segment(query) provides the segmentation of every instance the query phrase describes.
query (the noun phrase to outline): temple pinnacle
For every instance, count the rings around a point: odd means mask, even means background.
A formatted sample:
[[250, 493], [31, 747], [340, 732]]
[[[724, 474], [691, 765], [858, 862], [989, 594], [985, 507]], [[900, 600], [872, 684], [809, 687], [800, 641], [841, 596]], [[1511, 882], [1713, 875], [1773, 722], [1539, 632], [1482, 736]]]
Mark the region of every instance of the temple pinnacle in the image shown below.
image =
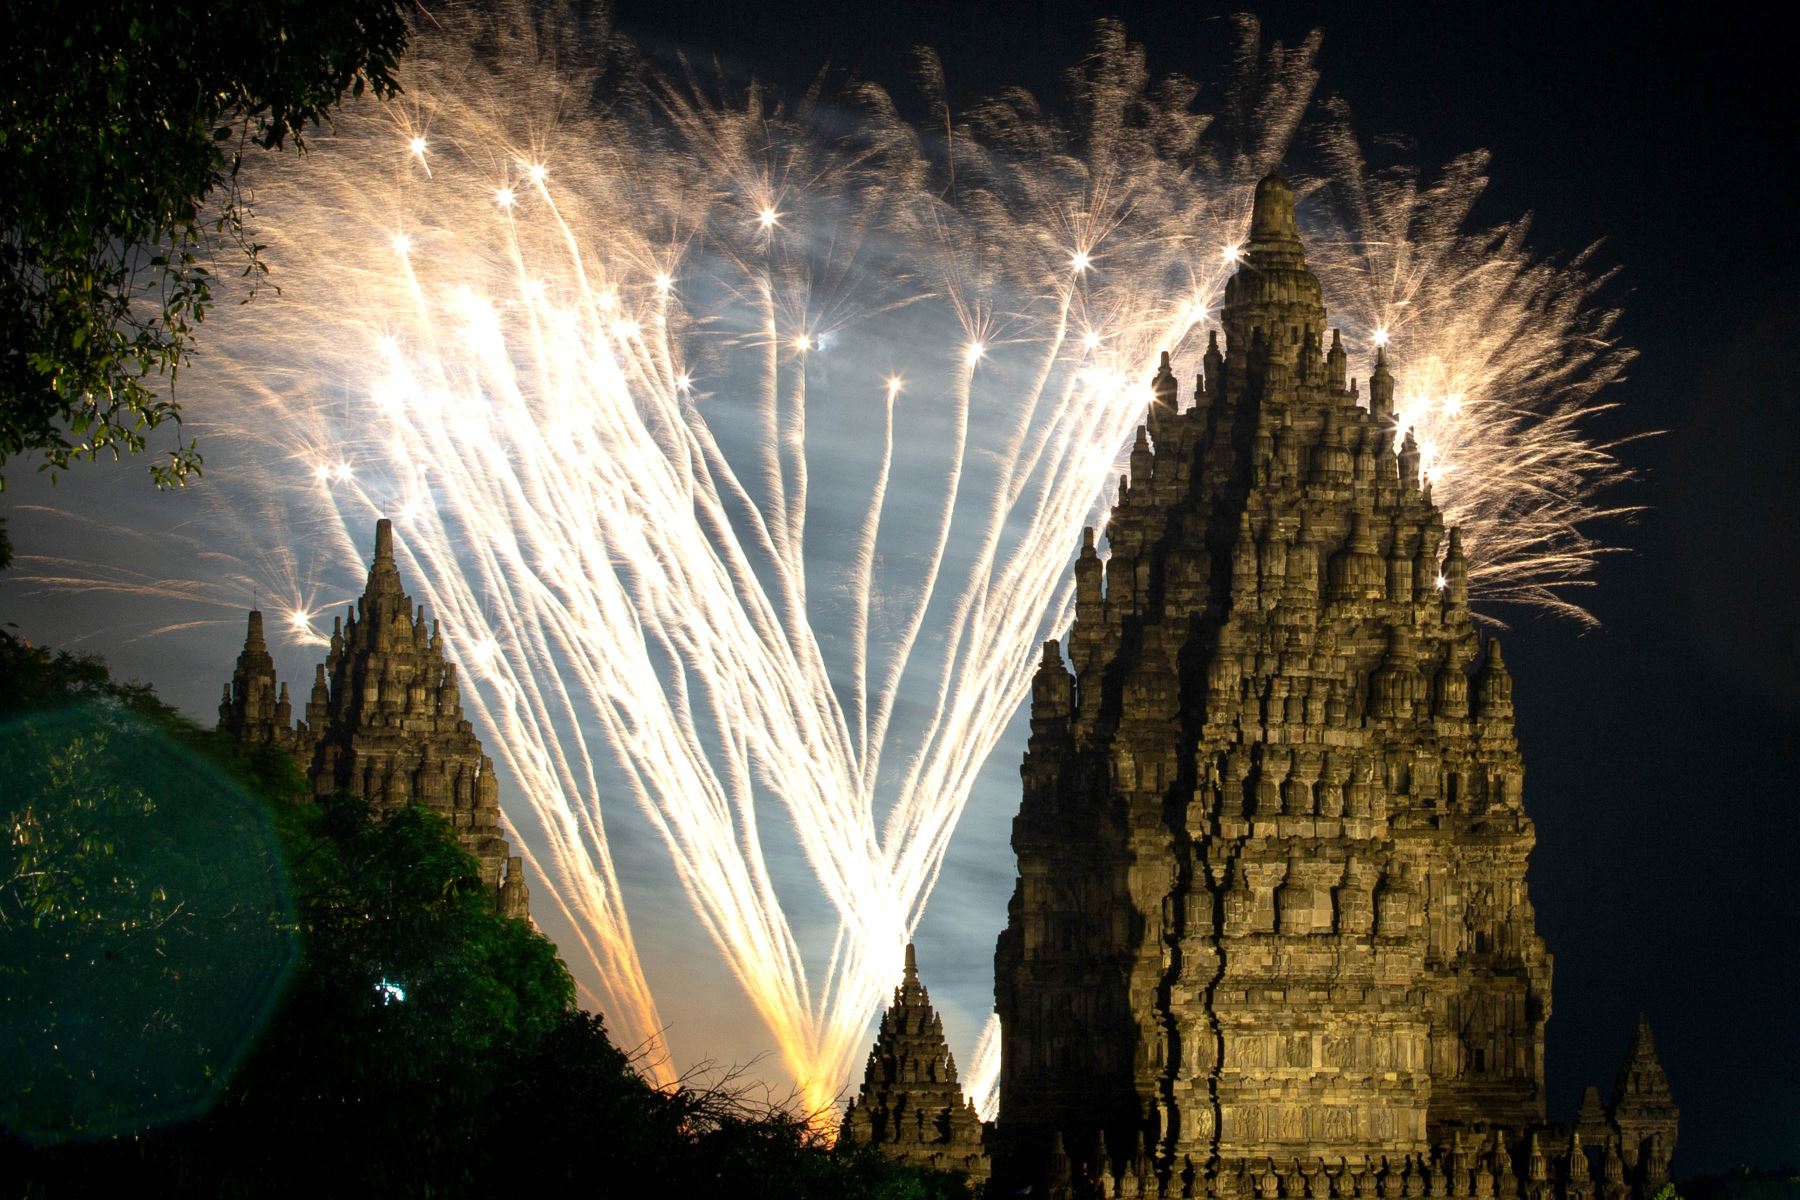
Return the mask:
[[1252, 244], [1277, 241], [1298, 242], [1298, 231], [1293, 190], [1288, 181], [1280, 175], [1270, 174], [1262, 179], [1257, 186], [1254, 198], [1250, 238]]

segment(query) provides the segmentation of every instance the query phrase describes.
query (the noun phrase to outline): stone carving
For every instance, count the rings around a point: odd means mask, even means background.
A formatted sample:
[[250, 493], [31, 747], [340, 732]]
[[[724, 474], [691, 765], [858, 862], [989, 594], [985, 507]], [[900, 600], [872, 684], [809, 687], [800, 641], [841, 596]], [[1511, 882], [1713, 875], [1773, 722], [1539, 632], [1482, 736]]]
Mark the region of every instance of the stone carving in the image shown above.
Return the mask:
[[444, 818], [477, 861], [482, 881], [493, 890], [497, 907], [506, 915], [528, 919], [528, 896], [520, 858], [512, 856], [501, 832], [495, 768], [462, 712], [454, 664], [446, 661], [439, 632], [405, 593], [393, 555], [391, 522], [377, 523], [375, 552], [364, 593], [344, 618], [335, 620], [327, 661], [318, 665], [303, 719], [294, 723], [285, 682], [277, 687], [274, 664], [264, 641], [262, 613], [250, 612], [245, 646], [221, 705], [219, 726], [248, 744], [273, 744], [296, 754], [319, 796], [345, 790], [369, 800], [379, 811], [420, 803]]

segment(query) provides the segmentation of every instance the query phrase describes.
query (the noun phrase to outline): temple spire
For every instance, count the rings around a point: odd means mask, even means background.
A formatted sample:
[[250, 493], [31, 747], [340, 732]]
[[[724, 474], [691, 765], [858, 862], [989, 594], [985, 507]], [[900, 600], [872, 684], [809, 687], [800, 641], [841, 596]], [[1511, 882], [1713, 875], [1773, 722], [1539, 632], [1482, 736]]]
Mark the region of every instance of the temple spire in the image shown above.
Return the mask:
[[989, 1166], [980, 1119], [961, 1089], [953, 1058], [944, 1037], [941, 1019], [932, 1007], [919, 979], [915, 947], [907, 944], [902, 981], [881, 1020], [878, 1036], [871, 1050], [860, 1092], [846, 1110], [840, 1136], [841, 1144], [876, 1146], [887, 1156], [911, 1166], [964, 1173], [977, 1186], [988, 1177]]
[[520, 856], [513, 856], [502, 831], [497, 782], [491, 762], [461, 709], [455, 671], [435, 630], [427, 638], [425, 612], [408, 598], [396, 561], [392, 522], [377, 521], [367, 588], [347, 619], [335, 618], [325, 662], [316, 666], [303, 720], [291, 729], [292, 703], [276, 681], [260, 611], [249, 613], [245, 647], [220, 709], [220, 724], [248, 744], [274, 743], [294, 752], [318, 796], [346, 790], [368, 801], [379, 812], [420, 804], [449, 822], [504, 915], [527, 917], [528, 893]]
[[395, 597], [400, 599], [399, 609], [403, 613], [410, 612], [410, 599], [404, 595], [404, 590], [394, 558], [392, 524], [389, 519], [383, 518], [377, 521], [374, 555], [368, 576], [364, 599], [364, 610], [369, 611], [370, 601]]
[[[1247, 347], [1253, 352], [1244, 360], [1251, 371], [1259, 352], [1273, 356], [1286, 369], [1309, 336], [1314, 346], [1323, 346], [1326, 317], [1319, 280], [1307, 266], [1299, 236], [1293, 188], [1284, 177], [1270, 174], [1257, 185], [1247, 242], [1237, 250], [1239, 269], [1227, 280], [1220, 320], [1225, 329], [1228, 352], [1236, 362]], [[1262, 330], [1262, 342], [1255, 342], [1256, 330]]]
[[219, 710], [219, 728], [231, 733], [241, 742], [248, 745], [270, 744], [292, 749], [294, 733], [282, 711], [274, 661], [267, 647], [262, 611], [253, 609], [248, 612], [245, 641], [230, 682], [226, 686]]
[[1274, 242], [1299, 242], [1293, 189], [1287, 180], [1278, 174], [1269, 174], [1259, 182], [1255, 191], [1251, 224], [1251, 244]]

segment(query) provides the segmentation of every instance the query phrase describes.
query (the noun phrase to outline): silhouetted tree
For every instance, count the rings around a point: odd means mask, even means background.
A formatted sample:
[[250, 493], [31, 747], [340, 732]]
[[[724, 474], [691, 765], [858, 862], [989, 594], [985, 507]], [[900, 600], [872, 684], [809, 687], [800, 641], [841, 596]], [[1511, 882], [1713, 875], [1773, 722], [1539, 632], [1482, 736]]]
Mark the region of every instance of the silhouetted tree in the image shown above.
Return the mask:
[[[51, 469], [76, 459], [143, 451], [146, 431], [181, 417], [171, 389], [214, 297], [215, 271], [260, 272], [259, 247], [245, 235], [246, 206], [236, 180], [246, 150], [301, 144], [305, 129], [324, 119], [344, 94], [395, 93], [394, 69], [409, 32], [403, 0], [133, 0], [66, 4], [0, 1], [0, 45], [7, 46], [7, 68], [0, 85], [0, 307], [0, 468], [16, 455], [39, 452]], [[151, 470], [159, 485], [179, 484], [202, 465], [196, 449], [181, 439]], [[0, 567], [8, 558], [4, 526], [0, 523]]]

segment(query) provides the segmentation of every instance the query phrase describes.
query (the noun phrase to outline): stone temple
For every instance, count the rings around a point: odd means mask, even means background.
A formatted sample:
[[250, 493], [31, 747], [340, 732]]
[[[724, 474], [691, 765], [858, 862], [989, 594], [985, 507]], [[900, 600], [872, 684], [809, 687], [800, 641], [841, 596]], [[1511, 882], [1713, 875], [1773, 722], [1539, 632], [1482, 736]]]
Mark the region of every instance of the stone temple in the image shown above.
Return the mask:
[[294, 753], [320, 797], [344, 790], [369, 800], [378, 812], [419, 803], [445, 819], [474, 858], [499, 910], [510, 917], [528, 918], [528, 896], [520, 858], [512, 856], [501, 831], [497, 781], [492, 763], [462, 712], [455, 665], [446, 660], [437, 628], [405, 593], [393, 555], [391, 522], [377, 523], [375, 551], [364, 593], [344, 618], [335, 620], [327, 659], [317, 667], [304, 718], [295, 722], [285, 682], [278, 685], [259, 610], [249, 612], [246, 642], [219, 708], [219, 726], [245, 743], [274, 745]]
[[876, 1043], [871, 1050], [860, 1095], [850, 1101], [843, 1123], [842, 1139], [851, 1144], [876, 1146], [889, 1156], [908, 1165], [964, 1174], [975, 1184], [987, 1180], [990, 1164], [984, 1145], [982, 1123], [958, 1082], [955, 1064], [944, 1037], [941, 1021], [919, 979], [914, 948], [908, 945], [902, 984], [895, 992], [893, 1003], [884, 1013]]
[[1076, 562], [1077, 614], [1065, 646], [1047, 642], [1033, 687], [1023, 801], [1012, 832], [1019, 876], [996, 952], [996, 1007], [1002, 1026], [1000, 1117], [987, 1142], [1002, 1191], [1054, 1196], [1457, 1197], [1606, 1200], [1653, 1196], [1667, 1180], [1678, 1116], [1646, 1026], [1640, 1025], [1609, 1109], [1592, 1089], [1575, 1129], [1545, 1124], [1544, 1063], [1553, 961], [1537, 931], [1525, 877], [1535, 830], [1522, 805], [1523, 769], [1513, 729], [1513, 686], [1499, 646], [1471, 621], [1464, 547], [1433, 502], [1410, 432], [1396, 447], [1393, 374], [1379, 351], [1364, 408], [1302, 249], [1289, 184], [1272, 176], [1257, 186], [1250, 238], [1223, 304], [1224, 351], [1214, 335], [1185, 412], [1166, 355], [1107, 528], [1104, 561], [1089, 529]]

